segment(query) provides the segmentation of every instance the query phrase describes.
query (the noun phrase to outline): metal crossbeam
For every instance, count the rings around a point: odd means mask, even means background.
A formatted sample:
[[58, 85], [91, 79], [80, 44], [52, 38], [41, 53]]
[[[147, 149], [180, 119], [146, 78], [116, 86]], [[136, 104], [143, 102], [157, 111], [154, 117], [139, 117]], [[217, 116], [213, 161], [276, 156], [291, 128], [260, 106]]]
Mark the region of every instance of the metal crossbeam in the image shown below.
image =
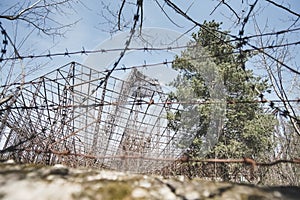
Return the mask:
[[73, 62], [23, 85], [21, 89], [10, 90], [11, 99], [0, 104], [1, 158], [5, 159], [12, 158], [25, 162], [50, 164], [61, 163], [73, 166], [106, 167], [113, 169], [140, 172], [147, 172], [160, 169], [169, 163], [170, 159], [165, 160], [162, 158], [177, 158], [183, 150], [177, 146], [174, 139], [182, 137], [180, 131], [176, 132], [168, 128], [167, 112], [171, 111], [175, 112], [179, 107], [172, 107], [167, 104], [167, 96], [157, 81], [144, 75], [136, 69], [132, 70], [124, 81], [112, 76], [107, 77], [105, 72], [99, 72], [91, 68]]

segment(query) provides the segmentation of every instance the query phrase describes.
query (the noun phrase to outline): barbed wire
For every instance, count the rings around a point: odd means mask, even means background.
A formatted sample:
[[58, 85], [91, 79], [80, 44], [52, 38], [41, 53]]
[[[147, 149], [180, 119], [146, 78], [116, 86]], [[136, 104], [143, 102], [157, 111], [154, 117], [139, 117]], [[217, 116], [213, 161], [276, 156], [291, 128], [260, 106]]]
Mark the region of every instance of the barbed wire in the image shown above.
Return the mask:
[[[254, 50], [264, 54], [282, 65], [296, 74], [300, 74], [300, 72], [297, 70], [280, 61], [273, 56], [264, 51], [264, 49], [273, 48], [283, 47], [292, 45], [296, 45], [300, 44], [300, 41], [293, 42], [281, 45], [272, 45], [268, 46], [260, 47], [253, 45], [249, 42], [249, 39], [257, 37], [270, 36], [274, 35], [277, 36], [281, 34], [289, 33], [300, 30], [297, 28], [293, 29], [289, 28], [273, 32], [247, 36], [244, 36], [244, 29], [249, 19], [250, 15], [253, 11], [255, 6], [258, 1], [256, 1], [252, 4], [249, 4], [250, 8], [247, 14], [242, 23], [241, 31], [240, 29], [238, 36], [231, 34], [228, 32], [223, 32], [219, 30], [215, 30], [216, 32], [224, 34], [228, 36], [233, 39], [229, 41], [219, 41], [222, 42], [232, 42], [237, 41], [240, 48], [243, 46], [248, 45]], [[13, 57], [3, 58], [3, 54], [0, 58], [0, 62], [6, 60], [24, 59], [28, 58], [29, 59], [47, 57], [51, 58], [55, 56], [67, 56], [81, 54], [87, 54], [103, 52], [116, 51], [121, 51], [120, 56], [114, 65], [119, 62], [118, 60], [121, 60], [127, 50], [140, 50], [147, 51], [152, 49], [148, 48], [128, 48], [135, 31], [136, 26], [139, 19], [139, 14], [142, 14], [142, 6], [143, 2], [141, 0], [137, 0], [136, 4], [137, 10], [133, 17], [134, 21], [133, 26], [130, 31], [129, 39], [125, 43], [125, 48], [113, 49], [87, 50], [83, 49], [79, 51], [68, 52], [68, 49], [64, 52], [55, 53], [51, 53], [38, 55], [26, 55], [22, 56], [17, 52], [17, 56]], [[164, 2], [178, 13], [196, 25], [210, 32], [213, 32], [203, 24], [199, 23], [191, 18], [187, 13], [182, 11], [178, 6], [169, 0], [165, 0]], [[287, 8], [272, 1], [267, 1], [270, 3], [296, 16], [300, 15], [288, 8]], [[176, 47], [169, 47], [165, 48], [153, 48], [152, 50], [156, 50], [177, 49]], [[234, 11], [234, 9], [224, 2], [223, 2], [227, 7], [237, 15]], [[123, 1], [122, 7], [118, 14], [120, 18], [122, 12], [122, 8], [125, 1]], [[142, 23], [143, 19], [141, 19], [141, 27]], [[184, 48], [183, 46], [178, 48]], [[251, 51], [251, 49], [248, 50]]]
[[[126, 51], [127, 52], [132, 40], [137, 28], [137, 26], [140, 16], [141, 11], [142, 13], [142, 0], [137, 0], [136, 3], [136, 12], [134, 15], [133, 20], [133, 24], [131, 28], [129, 38], [126, 40], [124, 49], [121, 51], [120, 55], [116, 61], [114, 63], [112, 69], [108, 70], [106, 75], [104, 79], [100, 81], [100, 82], [94, 91], [97, 91], [102, 85], [104, 83], [107, 81], [113, 72], [118, 66], [121, 61], [125, 55]], [[92, 93], [91, 96], [93, 93], [92, 91]]]
[[[274, 103], [286, 103], [284, 102], [293, 103], [300, 103], [300, 99], [282, 100], [270, 100], [266, 98], [264, 94], [260, 91], [259, 92], [255, 86], [253, 86], [253, 90], [256, 90], [258, 94], [257, 95], [258, 100], [242, 101], [238, 101], [232, 100], [224, 101], [228, 104], [237, 104], [262, 103], [264, 104], [269, 103], [268, 105], [272, 110], [272, 114], [276, 115], [279, 114], [285, 117], [289, 117], [295, 120], [300, 124], [300, 121], [297, 116], [292, 115], [289, 111], [278, 106]], [[34, 106], [11, 106], [1, 109], [0, 108], [0, 112], [10, 109], [45, 109], [49, 108], [56, 109], [67, 107], [96, 107], [116, 105], [120, 105], [120, 102], [112, 102], [110, 103], [106, 103], [83, 105], [65, 105], [64, 107], [60, 105]], [[155, 63], [138, 65], [134, 66], [127, 67], [124, 65], [119, 68], [116, 67], [102, 71], [102, 73], [107, 73], [106, 78], [101, 80], [97, 87], [94, 91], [96, 91], [109, 77], [113, 71], [124, 71], [134, 69], [152, 67], [164, 65], [168, 68], [168, 64], [173, 64], [175, 60], [170, 61], [164, 60], [166, 61]], [[152, 102], [152, 104], [178, 104], [176, 105], [183, 104], [197, 105], [206, 104], [213, 104], [220, 103], [220, 101], [214, 102], [212, 100], [206, 101], [198, 100], [200, 101], [193, 101], [185, 102], [181, 101], [173, 102], [169, 101], [169, 102], [160, 103]], [[14, 83], [2, 85], [1, 84], [0, 88], [6, 88], [12, 86], [20, 86], [26, 84], [39, 84], [41, 81], [30, 81], [23, 83]], [[138, 105], [149, 104], [149, 102], [143, 101], [137, 102], [128, 102], [123, 105]], [[0, 105], [1, 105], [12, 98], [6, 98], [5, 101], [1, 101]], [[199, 58], [190, 58], [186, 60], [189, 61], [199, 59]], [[204, 58], [211, 58], [211, 56], [204, 56], [200, 58]], [[74, 64], [82, 65], [82, 64], [74, 62], [70, 62]], [[225, 54], [221, 56], [226, 56]], [[8, 96], [11, 97], [13, 96]]]
[[[124, 102], [113, 102], [99, 103], [84, 105], [76, 105], [72, 104], [68, 105], [61, 105], [53, 104], [34, 106], [7, 106], [1, 109], [0, 108], [0, 113], [9, 110], [14, 110], [18, 109], [25, 110], [29, 109], [48, 110], [57, 110], [67, 108], [84, 108], [95, 107], [114, 106], [124, 105], [131, 106], [136, 106], [149, 105], [147, 106], [156, 105], [161, 105], [165, 106], [176, 105], [205, 105], [220, 104], [225, 103], [229, 105], [240, 104], [259, 104], [257, 103], [265, 104], [269, 103], [268, 106], [272, 109], [271, 114], [275, 115], [279, 114], [284, 117], [288, 116], [296, 120], [300, 123], [299, 119], [293, 116], [285, 109], [280, 108], [280, 106], [276, 106], [275, 103], [282, 103], [282, 100], [268, 100], [264, 98], [260, 100], [243, 100], [245, 101], [237, 100], [239, 101], [233, 100], [229, 100], [225, 101], [219, 100], [200, 100], [192, 101], [174, 101], [168, 100], [165, 102], [155, 102], [152, 98], [148, 101], [144, 100], [139, 100]], [[300, 99], [293, 99], [285, 101], [291, 103], [300, 103]], [[5, 102], [1, 102], [0, 107], [3, 103]], [[8, 99], [9, 100], [12, 98]]]
[[[131, 29], [129, 39], [125, 43], [125, 47], [123, 48], [100, 49], [94, 50], [86, 50], [82, 46], [82, 50], [78, 50], [69, 52], [67, 48], [65, 52], [50, 53], [50, 50], [47, 54], [33, 55], [35, 54], [27, 55], [21, 55], [18, 52], [17, 56], [11, 57], [3, 58], [3, 56], [6, 52], [6, 48], [4, 47], [0, 58], [0, 62], [10, 60], [24, 59], [45, 58], [52, 58], [58, 56], [62, 56], [81, 55], [86, 54], [84, 55], [99, 53], [115, 52], [122, 51], [119, 55], [124, 55], [126, 51], [170, 51], [179, 49], [192, 48], [197, 46], [197, 44], [195, 45], [167, 46], [169, 47], [143, 47], [129, 48], [129, 45], [134, 34], [136, 25]], [[300, 28], [293, 29], [283, 29], [275, 32], [271, 32], [253, 35], [241, 37], [242, 35], [238, 38], [236, 37], [233, 39], [226, 41], [221, 41], [212, 43], [219, 44], [230, 43], [238, 41], [247, 41], [252, 38], [268, 36], [275, 36], [300, 30]], [[270, 45], [258, 48], [259, 47], [255, 47], [251, 49], [245, 49], [244, 52], [248, 52], [256, 50], [272, 49], [275, 48], [291, 46], [300, 44], [300, 41], [294, 41], [296, 42], [291, 42], [284, 44], [274, 45]], [[5, 36], [3, 43], [6, 47], [8, 43], [7, 38], [8, 36], [6, 31], [0, 22], [1, 33]], [[134, 17], [134, 20], [138, 21], [138, 14], [136, 14], [136, 20]], [[234, 52], [239, 54], [240, 52]], [[221, 32], [219, 33], [228, 34]]]
[[[277, 63], [281, 66], [298, 75], [300, 75], [300, 72], [297, 67], [297, 69], [295, 69], [282, 61], [278, 58], [268, 52], [264, 50], [264, 46], [259, 47], [255, 45], [254, 45], [247, 39], [240, 37], [244, 35], [244, 29], [245, 25], [249, 22], [249, 18], [251, 13], [254, 9], [254, 8], [257, 4], [258, 0], [255, 1], [251, 4], [249, 4], [250, 8], [248, 12], [245, 17], [243, 17], [242, 27], [241, 28], [238, 34], [239, 35], [230, 34], [230, 32], [226, 32], [216, 29], [217, 30], [212, 30], [203, 23], [202, 24], [198, 22], [185, 12], [179, 7], [176, 4], [169, 0], [164, 0], [165, 3], [177, 13], [183, 17], [190, 22], [206, 31], [214, 36], [214, 37], [222, 42], [224, 39], [220, 38], [218, 34], [223, 35], [224, 35], [237, 41], [237, 46], [241, 53], [240, 55], [242, 61], [244, 57], [242, 53], [244, 48], [248, 46], [265, 56], [271, 60]], [[291, 112], [288, 111], [288, 107], [284, 109], [282, 115], [286, 117], [287, 116], [289, 116], [291, 120], [295, 119], [297, 123], [296, 127], [300, 125], [299, 121], [296, 116], [293, 108], [291, 106], [290, 108]], [[289, 9], [286, 8], [285, 10], [293, 14], [295, 14], [295, 12], [293, 12]], [[298, 134], [299, 136], [300, 134], [298, 128], [295, 128]], [[259, 91], [258, 90], [259, 96], [263, 94]], [[278, 6], [282, 9], [284, 9], [284, 6]], [[241, 65], [241, 67], [244, 71], [244, 65]], [[280, 109], [276, 108], [274, 108], [278, 111]], [[275, 4], [273, 5], [277, 6], [279, 5]]]
[[[125, 53], [125, 51], [142, 51], [146, 52], [153, 51], [169, 51], [181, 49], [192, 48], [199, 46], [200, 45], [194, 44], [190, 45], [173, 46], [161, 47], [129, 47], [129, 46], [122, 48], [109, 48], [105, 49], [87, 50], [83, 47], [82, 50], [73, 51], [69, 52], [67, 48], [65, 52], [50, 53], [50, 50], [47, 54], [33, 55], [35, 54], [27, 55], [21, 55], [14, 57], [0, 58], [0, 62], [4, 61], [22, 59], [48, 58], [52, 59], [54, 57], [63, 56], [82, 55], [86, 55], [100, 53], [118, 52], [121, 51], [120, 55], [126, 54]], [[296, 42], [283, 43], [285, 44], [268, 45], [263, 47], [257, 48], [259, 47], [251, 46], [254, 48], [250, 48], [242, 50], [244, 52], [251, 52], [255, 51], [260, 52], [266, 49], [283, 48], [281, 47], [295, 46], [300, 44], [300, 41], [294, 41]], [[227, 54], [228, 55], [235, 54], [239, 54], [242, 52], [238, 51], [234, 51]], [[227, 55], [216, 55], [218, 56], [206, 56], [204, 57], [209, 57], [211, 58], [225, 56]], [[251, 37], [252, 36], [248, 37], [245, 37], [246, 39]], [[126, 43], [130, 43], [128, 41], [127, 39]], [[220, 44], [217, 41], [216, 44]], [[231, 42], [233, 41], [232, 39]]]
[[75, 156], [93, 159], [139, 159], [155, 161], [162, 161], [182, 163], [191, 163], [195, 162], [208, 163], [240, 163], [242, 164], [249, 165], [254, 168], [257, 168], [257, 166], [260, 166], [264, 167], [276, 165], [282, 163], [300, 164], [300, 158], [286, 159], [278, 159], [267, 162], [259, 162], [254, 159], [246, 157], [240, 158], [223, 159], [219, 158], [198, 158], [200, 159], [190, 158], [188, 155], [184, 154], [180, 156], [177, 158], [167, 158], [151, 157], [139, 155], [140, 156], [128, 155], [122, 155], [104, 156], [94, 155], [79, 153], [73, 153], [68, 150], [61, 151], [53, 150], [55, 149], [44, 150], [22, 149], [13, 148], [5, 150], [1, 150], [0, 153], [11, 151], [24, 151], [38, 153], [51, 153], [60, 156]]
[[1, 49], [0, 60], [0, 62], [3, 60], [5, 53], [6, 55], [8, 42], [6, 30], [4, 29], [0, 21], [0, 29], [2, 37], [3, 37]]
[[[243, 29], [243, 28], [239, 31], [239, 34], [237, 35], [230, 34], [230, 32], [226, 32], [219, 30], [210, 30], [210, 28], [200, 23], [195, 20], [180, 8], [174, 3], [172, 1], [168, 0], [164, 0], [165, 3], [177, 13], [195, 25], [207, 31], [212, 34], [218, 39], [221, 41], [219, 42], [225, 42], [214, 33], [217, 33], [228, 36], [228, 37], [232, 38], [237, 41], [239, 46], [241, 48], [247, 45], [265, 55], [276, 62], [280, 64], [284, 67], [288, 69], [292, 72], [296, 74], [300, 75], [300, 73], [298, 70], [294, 69], [276, 58], [263, 50], [264, 47], [258, 47], [252, 44], [248, 41], [247, 37], [243, 38], [240, 36], [244, 34]], [[243, 27], [248, 23], [249, 19], [249, 16], [253, 10], [257, 2], [256, 0], [254, 3], [249, 5], [250, 9], [247, 16], [242, 20], [244, 20], [242, 26]]]
[[2, 48], [1, 51], [0, 64], [1, 62], [6, 60], [3, 55], [7, 53], [8, 41], [10, 44], [13, 48], [13, 50], [15, 55], [13, 60], [23, 59], [22, 58], [20, 55], [18, 50], [10, 36], [9, 36], [7, 32], [2, 25], [1, 21], [0, 24], [1, 34], [4, 35], [4, 40], [2, 42], [5, 46], [5, 48]]
[[[169, 100], [165, 102], [156, 102], [152, 99], [148, 100], [150, 101], [143, 100], [139, 100], [124, 102], [125, 101], [119, 102], [115, 102], [97, 103], [85, 105], [78, 104], [78, 105], [71, 104], [69, 105], [62, 105], [52, 104], [36, 106], [11, 106], [7, 107], [4, 109], [0, 109], [0, 112], [7, 110], [18, 109], [50, 109], [57, 110], [63, 108], [78, 108], [97, 107], [106, 106], [131, 105], [129, 106], [136, 105], [199, 105], [220, 104], [226, 102], [226, 104], [255, 104], [260, 103], [264, 104], [272, 102], [273, 104], [276, 103], [280, 103], [283, 101], [281, 100], [265, 100], [267, 99], [261, 100], [237, 100], [239, 101], [231, 100], [224, 101], [220, 100], [199, 100], [201, 99], [194, 101], [169, 101]], [[300, 98], [298, 99], [293, 99], [285, 101], [285, 102], [296, 103], [300, 103]], [[274, 105], [272, 105], [272, 108], [275, 109]]]

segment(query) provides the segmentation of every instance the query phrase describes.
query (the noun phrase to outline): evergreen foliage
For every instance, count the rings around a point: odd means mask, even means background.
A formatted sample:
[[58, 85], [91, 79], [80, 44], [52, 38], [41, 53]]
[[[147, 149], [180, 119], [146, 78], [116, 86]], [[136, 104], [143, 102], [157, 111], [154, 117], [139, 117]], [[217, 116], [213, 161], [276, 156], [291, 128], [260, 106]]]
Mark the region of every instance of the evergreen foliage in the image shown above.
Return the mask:
[[[179, 76], [170, 84], [177, 89], [169, 95], [172, 100], [179, 100], [194, 99], [204, 101], [207, 103], [196, 105], [183, 105], [183, 110], [187, 113], [194, 113], [197, 111], [197, 117], [190, 117], [186, 114], [184, 118], [178, 113], [168, 116], [170, 121], [169, 126], [174, 129], [183, 128], [189, 132], [195, 133], [190, 135], [195, 137], [189, 150], [190, 156], [198, 158], [202, 156], [221, 158], [236, 158], [249, 157], [258, 160], [263, 159], [274, 145], [272, 141], [275, 120], [273, 116], [265, 113], [263, 107], [258, 103], [252, 103], [256, 100], [259, 100], [257, 91], [265, 92], [269, 88], [267, 81], [259, 77], [254, 76], [253, 71], [244, 68], [246, 61], [251, 55], [245, 53], [241, 54], [239, 50], [239, 45], [232, 42], [220, 28], [221, 24], [214, 21], [209, 22], [205, 22], [203, 27], [198, 32], [193, 34], [193, 39], [190, 43], [190, 47], [182, 52], [181, 56], [176, 57], [172, 67], [180, 72]], [[215, 146], [213, 143], [204, 154], [203, 149], [203, 145], [208, 142], [209, 133], [213, 137], [218, 137], [218, 141]], [[215, 103], [219, 101], [225, 104], [219, 103]], [[181, 119], [180, 124], [177, 119]]]

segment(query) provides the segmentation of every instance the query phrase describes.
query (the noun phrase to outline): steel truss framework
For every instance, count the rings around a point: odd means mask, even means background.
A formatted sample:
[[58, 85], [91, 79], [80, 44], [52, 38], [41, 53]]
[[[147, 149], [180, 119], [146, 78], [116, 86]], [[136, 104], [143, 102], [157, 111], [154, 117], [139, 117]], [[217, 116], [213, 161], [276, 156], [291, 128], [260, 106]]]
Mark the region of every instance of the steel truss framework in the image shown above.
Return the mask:
[[157, 81], [146, 76], [135, 69], [130, 72], [126, 80], [121, 80], [113, 76], [109, 76], [107, 72], [100, 72], [81, 64], [72, 62], [36, 79], [7, 91], [2, 97], [7, 100], [0, 102], [1, 116], [0, 127], [1, 155], [2, 159], [12, 158], [24, 162], [49, 164], [62, 163], [72, 166], [105, 167], [112, 169], [145, 173], [159, 169], [171, 162], [169, 158], [176, 158], [181, 155], [182, 150], [175, 141], [182, 136], [180, 132], [168, 129], [167, 112], [176, 112], [178, 108], [168, 104], [167, 95], [163, 93], [162, 89]]

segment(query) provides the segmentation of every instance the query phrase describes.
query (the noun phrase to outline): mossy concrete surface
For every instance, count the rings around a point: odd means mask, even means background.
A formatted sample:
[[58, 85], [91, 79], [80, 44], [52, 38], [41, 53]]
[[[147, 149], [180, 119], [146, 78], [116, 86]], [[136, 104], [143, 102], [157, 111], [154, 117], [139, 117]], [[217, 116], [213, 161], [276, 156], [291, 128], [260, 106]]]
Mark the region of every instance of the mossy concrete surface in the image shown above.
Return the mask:
[[48, 166], [44, 166], [25, 164], [17, 164], [12, 161], [0, 162], [0, 199], [15, 200], [30, 200], [34, 199], [45, 200], [80, 200], [119, 200], [117, 199], [127, 200], [136, 199], [141, 200], [154, 199], [163, 200], [181, 200], [212, 199], [216, 200], [220, 199], [225, 200], [277, 200], [275, 199], [289, 200], [300, 199], [300, 187], [261, 187], [250, 185], [244, 185], [220, 182], [214, 182], [197, 179], [189, 180], [183, 177], [171, 178], [164, 178], [159, 176], [149, 175], [141, 175], [119, 172], [102, 170], [80, 169], [73, 169], [62, 165]]

